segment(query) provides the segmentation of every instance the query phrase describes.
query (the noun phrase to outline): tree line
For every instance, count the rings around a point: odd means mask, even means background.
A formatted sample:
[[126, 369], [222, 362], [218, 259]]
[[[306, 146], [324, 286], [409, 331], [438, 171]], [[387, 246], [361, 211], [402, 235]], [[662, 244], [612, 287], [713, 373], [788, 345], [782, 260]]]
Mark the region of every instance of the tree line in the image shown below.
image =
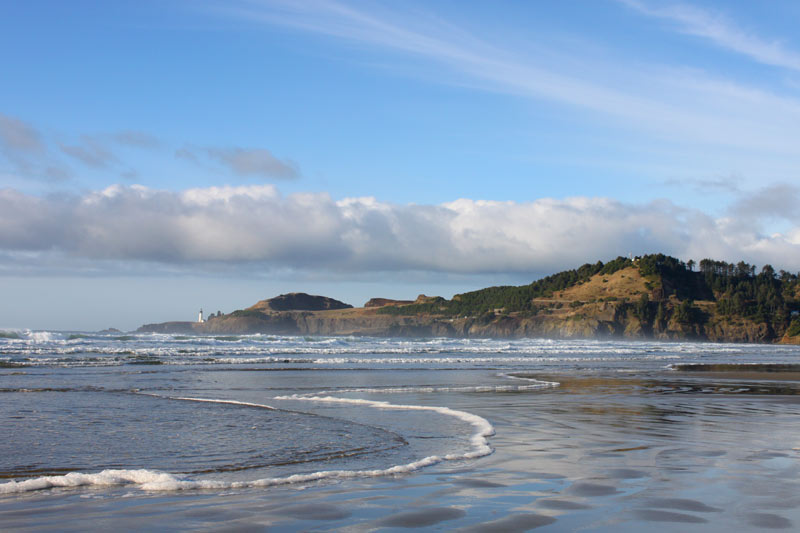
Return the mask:
[[[380, 308], [379, 313], [405, 315], [425, 313], [455, 316], [477, 316], [501, 309], [506, 313], [535, 311], [533, 299], [551, 297], [554, 293], [587, 281], [596, 274], [609, 275], [626, 267], [637, 266], [640, 274], [650, 282], [653, 291], [636, 302], [628, 302], [634, 312], [642, 321], [656, 328], [662, 327], [670, 318], [688, 324], [704, 322], [708, 317], [692, 303], [697, 300], [714, 301], [717, 313], [726, 317], [743, 317], [768, 324], [777, 330], [785, 330], [800, 307], [798, 299], [799, 278], [797, 274], [781, 270], [777, 271], [770, 265], [765, 265], [760, 269], [743, 261], [731, 263], [709, 259], [683, 261], [664, 254], [651, 254], [631, 259], [620, 257], [608, 262], [587, 263], [578, 268], [551, 275], [523, 286], [497, 286], [455, 295], [452, 300], [438, 299], [425, 303]], [[668, 303], [671, 295], [680, 301], [676, 304]]]
[[608, 275], [634, 264], [629, 258], [619, 257], [609, 262], [587, 263], [578, 268], [551, 275], [523, 286], [496, 286], [455, 295], [452, 300], [439, 299], [428, 303], [386, 307], [379, 309], [378, 313], [397, 315], [412, 315], [424, 313], [439, 314], [454, 316], [476, 316], [499, 309], [510, 312], [533, 311], [533, 298], [551, 297], [553, 293], [587, 281], [596, 274]]

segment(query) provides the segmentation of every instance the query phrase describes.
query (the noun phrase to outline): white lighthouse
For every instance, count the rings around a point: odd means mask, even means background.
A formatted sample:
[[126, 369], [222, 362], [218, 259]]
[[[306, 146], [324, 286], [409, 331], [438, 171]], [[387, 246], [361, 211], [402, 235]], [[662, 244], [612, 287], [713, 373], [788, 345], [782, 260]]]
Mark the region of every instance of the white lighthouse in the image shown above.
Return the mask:
[[203, 312], [202, 307], [199, 311], [198, 319], [198, 323], [204, 323], [205, 321], [203, 316]]

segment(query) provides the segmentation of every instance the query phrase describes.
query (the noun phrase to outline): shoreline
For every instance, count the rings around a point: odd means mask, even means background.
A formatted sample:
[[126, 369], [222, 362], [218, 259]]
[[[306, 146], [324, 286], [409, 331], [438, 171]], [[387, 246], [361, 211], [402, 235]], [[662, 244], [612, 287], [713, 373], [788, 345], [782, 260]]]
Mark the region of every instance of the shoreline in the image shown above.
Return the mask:
[[[369, 375], [391, 389], [372, 388], [346, 393], [351, 378], [341, 372], [297, 377], [315, 388], [324, 384], [361, 402], [382, 401], [390, 390], [392, 403], [437, 406], [473, 414], [491, 423], [496, 433], [490, 438], [494, 453], [477, 459], [443, 462], [415, 472], [372, 478], [329, 479], [290, 486], [235, 488], [181, 492], [143, 492], [129, 486], [61, 489], [0, 498], [0, 519], [9, 529], [66, 530], [96, 529], [122, 514], [131, 530], [168, 526], [178, 529], [264, 528], [363, 531], [384, 528], [434, 527], [485, 533], [500, 529], [515, 530], [674, 531], [789, 529], [800, 523], [800, 506], [795, 423], [800, 414], [800, 405], [785, 395], [725, 391], [714, 387], [715, 375], [702, 371], [676, 377], [674, 371], [649, 370], [622, 377], [612, 370], [589, 373], [566, 369], [555, 372], [510, 371], [510, 377], [545, 376], [561, 383], [560, 387], [518, 391], [478, 390], [504, 379], [491, 370], [445, 370], [404, 375], [385, 369]], [[253, 401], [251, 396], [266, 385], [281, 387], [292, 376], [251, 378], [223, 369], [210, 371], [209, 378], [237, 380], [236, 401]], [[315, 412], [357, 420], [375, 415], [375, 405], [310, 404]], [[430, 382], [470, 385], [473, 389], [425, 390], [421, 387]], [[698, 384], [694, 389], [684, 387], [690, 380]], [[191, 387], [192, 377], [180, 380]], [[271, 410], [254, 410], [266, 416]]]

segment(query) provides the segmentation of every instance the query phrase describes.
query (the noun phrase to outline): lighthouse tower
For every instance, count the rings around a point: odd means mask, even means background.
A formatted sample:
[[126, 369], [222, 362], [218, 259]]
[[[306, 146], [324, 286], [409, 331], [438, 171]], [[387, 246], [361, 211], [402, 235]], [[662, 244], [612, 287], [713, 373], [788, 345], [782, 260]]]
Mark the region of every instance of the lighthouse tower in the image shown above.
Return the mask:
[[198, 321], [198, 323], [204, 323], [205, 321], [203, 316], [203, 312], [202, 307], [199, 312]]

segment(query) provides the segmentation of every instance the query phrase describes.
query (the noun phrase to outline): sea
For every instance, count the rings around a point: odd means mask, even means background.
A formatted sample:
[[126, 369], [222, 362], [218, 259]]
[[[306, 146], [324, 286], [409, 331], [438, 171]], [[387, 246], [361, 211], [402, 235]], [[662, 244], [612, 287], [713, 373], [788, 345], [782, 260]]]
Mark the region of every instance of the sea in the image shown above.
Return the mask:
[[468, 531], [691, 531], [799, 529], [800, 520], [800, 346], [604, 340], [484, 339], [179, 335], [25, 331], [3, 332], [0, 346], [0, 531], [404, 531], [409, 528]]

